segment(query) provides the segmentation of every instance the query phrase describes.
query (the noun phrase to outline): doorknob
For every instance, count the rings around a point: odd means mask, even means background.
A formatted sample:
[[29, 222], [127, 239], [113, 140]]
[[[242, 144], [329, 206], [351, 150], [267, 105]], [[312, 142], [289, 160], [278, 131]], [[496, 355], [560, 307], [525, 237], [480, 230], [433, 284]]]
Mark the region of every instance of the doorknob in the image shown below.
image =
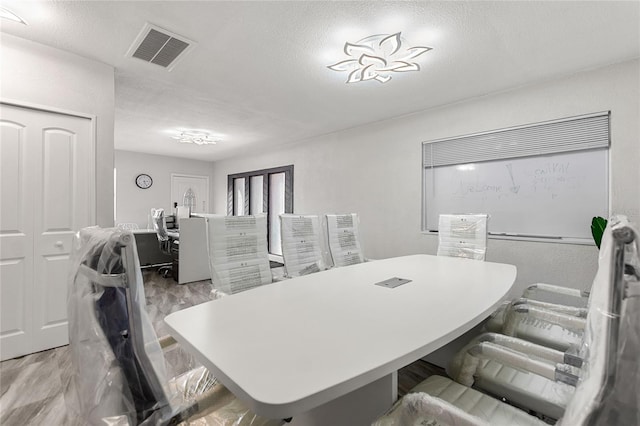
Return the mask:
[[65, 244], [61, 241], [58, 241], [54, 243], [55, 247], [62, 248], [64, 245]]

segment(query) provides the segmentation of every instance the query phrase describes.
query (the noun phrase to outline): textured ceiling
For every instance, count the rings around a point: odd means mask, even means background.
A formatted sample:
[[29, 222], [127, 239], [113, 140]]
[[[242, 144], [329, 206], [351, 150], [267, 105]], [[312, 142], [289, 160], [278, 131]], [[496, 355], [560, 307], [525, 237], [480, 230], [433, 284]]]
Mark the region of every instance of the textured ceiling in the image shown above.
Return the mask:
[[[114, 66], [116, 83], [115, 148], [119, 149], [206, 160], [215, 160], [252, 152], [465, 99], [634, 58], [640, 56], [640, 3], [635, 1], [539, 2], [422, 2], [225, 1], [45, 1], [1, 0], [1, 4], [17, 13], [29, 23], [28, 27], [3, 20], [1, 31], [83, 55]], [[434, 48], [416, 59], [422, 71], [397, 74], [387, 84], [371, 81], [345, 85], [346, 74], [330, 71], [326, 66], [345, 58], [342, 45], [375, 34], [400, 32], [412, 44]], [[172, 71], [124, 56], [146, 21], [195, 41], [197, 46], [180, 61]], [[224, 140], [213, 147], [180, 144], [170, 138], [168, 131], [179, 129], [204, 129], [223, 136]]]

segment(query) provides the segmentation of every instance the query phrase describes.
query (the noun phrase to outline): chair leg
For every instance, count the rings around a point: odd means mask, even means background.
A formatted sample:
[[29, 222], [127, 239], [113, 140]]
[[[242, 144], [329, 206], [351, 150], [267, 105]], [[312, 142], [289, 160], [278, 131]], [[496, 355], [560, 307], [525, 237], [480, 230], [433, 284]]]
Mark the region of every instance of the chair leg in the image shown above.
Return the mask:
[[164, 266], [159, 268], [158, 267], [158, 272], [163, 278], [167, 278], [171, 275], [172, 271], [172, 267], [170, 266]]

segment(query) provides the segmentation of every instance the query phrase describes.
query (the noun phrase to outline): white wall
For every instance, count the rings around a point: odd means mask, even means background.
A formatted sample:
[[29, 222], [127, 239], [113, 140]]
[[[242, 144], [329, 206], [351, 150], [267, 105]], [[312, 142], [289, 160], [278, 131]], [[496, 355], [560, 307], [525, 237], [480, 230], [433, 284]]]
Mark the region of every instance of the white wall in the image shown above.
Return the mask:
[[[213, 200], [214, 213], [225, 213], [227, 174], [290, 164], [294, 164], [294, 209], [296, 213], [315, 212], [360, 212], [366, 255], [372, 258], [382, 258], [414, 253], [436, 254], [437, 237], [421, 234], [421, 142], [611, 109], [611, 196], [612, 212], [627, 214], [636, 223], [640, 218], [640, 182], [638, 178], [640, 159], [640, 104], [639, 61], [635, 60], [599, 69], [583, 72], [562, 79], [539, 83], [385, 121], [343, 131], [295, 144], [281, 150], [214, 163]], [[593, 246], [535, 242], [517, 242], [491, 239], [489, 243], [487, 260], [515, 264], [519, 271], [513, 294], [520, 293], [525, 286], [540, 281], [582, 288], [589, 287], [596, 269], [597, 249]]]
[[71, 112], [96, 115], [96, 202], [97, 224], [110, 227], [113, 223], [113, 161], [114, 117], [114, 71], [113, 67], [60, 50], [2, 33], [0, 41], [1, 46], [0, 53], [1, 62], [0, 73], [1, 88], [0, 99], [22, 102]]
[[[115, 155], [115, 166], [117, 170], [116, 197], [116, 223], [137, 223], [139, 227], [146, 228], [149, 213], [151, 208], [164, 208], [166, 212], [173, 212], [173, 206], [171, 198], [171, 173], [179, 173], [193, 175], [208, 176], [210, 181], [209, 206], [211, 206], [212, 194], [213, 167], [211, 162], [202, 161], [116, 150]], [[153, 180], [153, 185], [148, 189], [141, 189], [136, 186], [135, 177], [142, 173], [149, 174]]]

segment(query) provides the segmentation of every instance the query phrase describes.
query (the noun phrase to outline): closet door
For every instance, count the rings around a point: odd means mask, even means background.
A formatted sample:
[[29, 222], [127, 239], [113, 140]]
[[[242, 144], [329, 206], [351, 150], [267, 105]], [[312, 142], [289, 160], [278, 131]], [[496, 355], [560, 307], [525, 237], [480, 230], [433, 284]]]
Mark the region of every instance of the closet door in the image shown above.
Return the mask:
[[[3, 170], [6, 162], [15, 181], [25, 182], [11, 194], [26, 210], [19, 227], [7, 222], [7, 228], [21, 228], [12, 233], [24, 240], [24, 249], [21, 253], [25, 269], [31, 269], [16, 280], [10, 280], [11, 294], [4, 295], [4, 276], [2, 286], [3, 292], [1, 301], [4, 321], [6, 310], [10, 323], [20, 316], [19, 308], [23, 312], [19, 335], [26, 342], [14, 348], [10, 337], [15, 331], [8, 334], [3, 320], [0, 341], [1, 355], [4, 359], [68, 344], [68, 329], [66, 305], [70, 255], [73, 234], [78, 230], [92, 223], [93, 183], [93, 142], [91, 119], [6, 105], [2, 105], [1, 116], [3, 128], [21, 127], [21, 135], [8, 140], [8, 147], [22, 145], [22, 167], [18, 167], [3, 155], [2, 162]], [[3, 191], [2, 198], [2, 237], [6, 236], [4, 218], [6, 199]], [[18, 329], [17, 325], [11, 325], [11, 329]], [[3, 249], [2, 262], [6, 261]], [[17, 246], [12, 241], [8, 246]], [[6, 141], [2, 138], [3, 149]]]
[[33, 245], [34, 201], [30, 191], [35, 182], [32, 172], [36, 163], [34, 158], [29, 155], [27, 139], [28, 131], [26, 122], [22, 118], [5, 115], [5, 105], [0, 105], [0, 286], [0, 360], [6, 359], [25, 354], [30, 352], [33, 326]]

